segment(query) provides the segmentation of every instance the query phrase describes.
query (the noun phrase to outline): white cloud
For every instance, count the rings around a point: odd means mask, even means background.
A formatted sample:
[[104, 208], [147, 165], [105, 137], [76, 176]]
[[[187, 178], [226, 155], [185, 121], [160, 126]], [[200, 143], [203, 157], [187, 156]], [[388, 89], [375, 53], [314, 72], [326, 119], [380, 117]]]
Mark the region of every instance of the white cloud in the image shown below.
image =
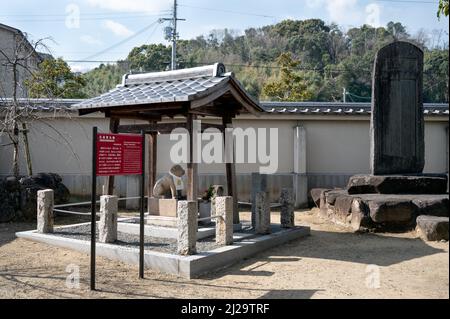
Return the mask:
[[380, 20], [382, 8], [377, 4], [372, 2], [365, 6], [362, 5], [359, 0], [306, 0], [307, 7], [314, 9], [325, 8], [330, 21], [337, 23], [344, 27], [349, 26], [358, 26], [365, 23], [377, 27], [380, 25]]
[[330, 0], [332, 1], [327, 1], [326, 8], [330, 18], [333, 22], [349, 24], [358, 24], [362, 17], [362, 12], [358, 8], [358, 0]]
[[89, 35], [82, 35], [80, 38], [81, 41], [87, 44], [94, 45], [99, 45], [103, 44], [102, 41], [101, 41], [93, 36]]
[[83, 64], [71, 63], [69, 64], [72, 72], [79, 73], [85, 73], [95, 68], [98, 65], [90, 64]]
[[119, 23], [112, 20], [107, 20], [103, 22], [103, 27], [113, 32], [115, 35], [125, 37], [130, 36], [134, 33], [125, 26]]
[[148, 12], [156, 13], [162, 10], [166, 10], [170, 9], [173, 3], [173, 0], [86, 0], [88, 4], [94, 7], [116, 11], [127, 12]]

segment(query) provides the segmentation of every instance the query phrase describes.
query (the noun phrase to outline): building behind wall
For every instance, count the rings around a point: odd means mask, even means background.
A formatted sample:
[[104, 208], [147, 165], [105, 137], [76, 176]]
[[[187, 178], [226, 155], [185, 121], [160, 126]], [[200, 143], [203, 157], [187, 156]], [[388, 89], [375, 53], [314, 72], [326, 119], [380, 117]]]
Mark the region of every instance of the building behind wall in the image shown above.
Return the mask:
[[[37, 70], [39, 63], [44, 59], [41, 55], [35, 51], [33, 47], [27, 39], [25, 34], [17, 29], [0, 23], [0, 49], [9, 59], [13, 59], [15, 55], [21, 57], [29, 57], [26, 61], [26, 68], [31, 71]], [[13, 71], [10, 65], [6, 64], [7, 59], [0, 53], [0, 98], [12, 98], [14, 89]], [[23, 98], [27, 97], [27, 91], [24, 82], [30, 75], [30, 73], [22, 67], [18, 65], [17, 72], [17, 98]], [[16, 51], [19, 46], [23, 50]]]
[[[279, 163], [277, 172], [267, 178], [272, 199], [276, 201], [282, 187], [292, 187], [297, 190], [297, 205], [305, 205], [309, 189], [319, 187], [331, 188], [344, 186], [351, 175], [369, 173], [369, 149], [370, 103], [324, 103], [303, 102], [299, 103], [261, 103], [266, 112], [259, 118], [248, 116], [239, 116], [234, 122], [234, 127], [273, 128], [278, 128], [278, 157]], [[100, 133], [109, 131], [109, 120], [95, 114], [78, 118], [76, 111], [68, 117], [58, 117], [58, 112], [54, 113], [55, 108], [68, 107], [78, 101], [57, 101], [26, 101], [33, 103], [33, 107], [41, 109], [58, 133], [43, 123], [32, 123], [31, 128], [30, 141], [31, 155], [35, 172], [54, 172], [60, 174], [73, 194], [88, 195], [90, 191], [91, 147], [91, 132], [94, 125], [99, 127]], [[448, 123], [449, 108], [448, 104], [425, 104], [425, 130], [426, 160], [425, 173], [448, 173]], [[236, 168], [239, 200], [246, 202], [250, 201], [251, 173], [259, 171], [260, 164], [238, 164]], [[199, 194], [211, 184], [225, 184], [224, 164], [205, 165], [199, 166], [200, 179]], [[169, 140], [169, 136], [160, 135], [158, 139], [158, 176], [166, 173], [173, 164], [170, 160], [169, 153], [174, 142]], [[117, 177], [117, 192], [121, 196], [135, 196], [138, 192], [138, 177]], [[0, 153], [0, 175], [11, 175], [11, 148], [4, 147]], [[25, 163], [21, 162], [23, 173], [25, 170]], [[7, 139], [0, 137], [0, 144]], [[97, 191], [101, 191], [101, 180]]]

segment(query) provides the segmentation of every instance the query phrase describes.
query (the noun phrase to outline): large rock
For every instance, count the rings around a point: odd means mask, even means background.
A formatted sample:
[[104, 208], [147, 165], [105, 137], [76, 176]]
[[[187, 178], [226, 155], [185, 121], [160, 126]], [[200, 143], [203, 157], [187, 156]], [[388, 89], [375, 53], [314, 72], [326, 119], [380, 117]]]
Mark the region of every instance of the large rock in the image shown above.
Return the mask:
[[439, 176], [406, 176], [394, 175], [386, 176], [364, 175], [355, 175], [350, 178], [347, 186], [347, 190], [349, 194], [418, 194], [445, 194], [447, 189], [447, 178], [445, 175]]
[[370, 215], [372, 220], [377, 223], [396, 223], [394, 224], [403, 223], [406, 227], [411, 222], [416, 210], [415, 205], [410, 201], [406, 201], [399, 199], [381, 199], [375, 200], [369, 202]]
[[417, 208], [417, 215], [428, 215], [445, 217], [449, 217], [449, 199], [448, 195], [421, 195], [423, 196], [418, 196], [412, 201]]
[[62, 184], [62, 180], [59, 175], [51, 173], [41, 173], [32, 176], [28, 176], [18, 179], [14, 177], [8, 177], [4, 180], [0, 180], [0, 222], [4, 222], [28, 220], [36, 220], [37, 202], [37, 193], [39, 190], [52, 189], [54, 192], [54, 198], [55, 204], [60, 204], [67, 203], [70, 198], [70, 193], [66, 186]]
[[20, 216], [20, 211], [18, 211], [19, 203], [20, 189], [20, 185], [17, 180], [17, 190], [14, 186], [14, 190], [11, 191], [11, 187], [10, 183], [6, 180], [0, 180], [0, 223], [9, 222], [13, 220], [18, 216]]
[[368, 206], [367, 202], [366, 202], [360, 198], [355, 198], [352, 203], [350, 224], [352, 228], [355, 232], [366, 232], [376, 227], [370, 216], [370, 210]]
[[312, 200], [317, 207], [320, 208], [320, 203], [321, 197], [323, 192], [328, 191], [330, 191], [330, 189], [318, 188], [314, 188], [316, 189], [311, 189], [310, 193]]
[[447, 217], [425, 216], [423, 215], [418, 217], [416, 221], [417, 225], [416, 230], [424, 240], [431, 241], [449, 240], [449, 218]]

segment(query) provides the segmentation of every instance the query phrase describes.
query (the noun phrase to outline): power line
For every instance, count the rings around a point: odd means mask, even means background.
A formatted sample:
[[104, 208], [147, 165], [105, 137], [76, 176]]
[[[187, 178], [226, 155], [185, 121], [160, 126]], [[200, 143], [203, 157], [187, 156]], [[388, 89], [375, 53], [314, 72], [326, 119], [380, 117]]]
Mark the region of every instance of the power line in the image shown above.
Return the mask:
[[439, 2], [434, 1], [430, 1], [412, 0], [376, 0], [374, 1], [380, 2], [384, 2], [401, 3], [405, 3], [412, 4], [410, 3], [423, 4], [439, 4]]
[[88, 57], [82, 60], [84, 61], [88, 61], [93, 59], [115, 48], [120, 46], [125, 43], [141, 34], [148, 30], [156, 24], [160, 22], [157, 20], [145, 27], [134, 34], [115, 44], [107, 48]]
[[243, 15], [254, 16], [266, 18], [282, 18], [280, 17], [273, 16], [271, 15], [259, 14], [247, 12], [245, 12], [230, 10], [216, 8], [193, 6], [191, 5], [179, 4], [179, 6], [196, 9], [211, 11], [221, 12], [234, 14]]

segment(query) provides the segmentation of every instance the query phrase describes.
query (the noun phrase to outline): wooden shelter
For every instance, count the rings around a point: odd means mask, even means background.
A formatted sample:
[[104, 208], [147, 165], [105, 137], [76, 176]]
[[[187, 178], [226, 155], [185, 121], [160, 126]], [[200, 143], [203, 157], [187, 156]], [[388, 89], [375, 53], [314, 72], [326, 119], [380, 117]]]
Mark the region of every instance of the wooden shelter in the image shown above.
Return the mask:
[[[187, 190], [188, 200], [198, 200], [198, 181], [197, 164], [193, 162], [193, 156], [194, 120], [200, 117], [216, 118], [222, 119], [222, 124], [207, 124], [202, 122], [202, 130], [212, 127], [217, 128], [223, 133], [227, 127], [231, 127], [233, 118], [242, 113], [250, 113], [258, 116], [263, 110], [258, 103], [246, 93], [241, 84], [237, 81], [232, 73], [227, 73], [224, 65], [220, 63], [208, 66], [172, 71], [131, 75], [124, 75], [122, 84], [107, 93], [75, 105], [80, 115], [84, 115], [96, 112], [102, 112], [110, 121], [110, 133], [138, 133], [143, 131], [149, 136], [148, 155], [149, 167], [148, 188], [150, 197], [156, 180], [157, 142], [157, 134], [170, 134], [173, 129], [182, 127], [188, 130], [190, 137], [190, 159], [187, 165]], [[226, 163], [226, 172], [227, 190], [229, 196], [233, 196], [234, 204], [234, 222], [239, 224], [235, 170], [234, 163]], [[122, 119], [143, 120], [149, 124], [129, 125], [119, 125]], [[108, 193], [112, 195], [114, 184], [114, 177], [108, 177]], [[186, 119], [185, 123], [169, 122], [180, 115]]]

